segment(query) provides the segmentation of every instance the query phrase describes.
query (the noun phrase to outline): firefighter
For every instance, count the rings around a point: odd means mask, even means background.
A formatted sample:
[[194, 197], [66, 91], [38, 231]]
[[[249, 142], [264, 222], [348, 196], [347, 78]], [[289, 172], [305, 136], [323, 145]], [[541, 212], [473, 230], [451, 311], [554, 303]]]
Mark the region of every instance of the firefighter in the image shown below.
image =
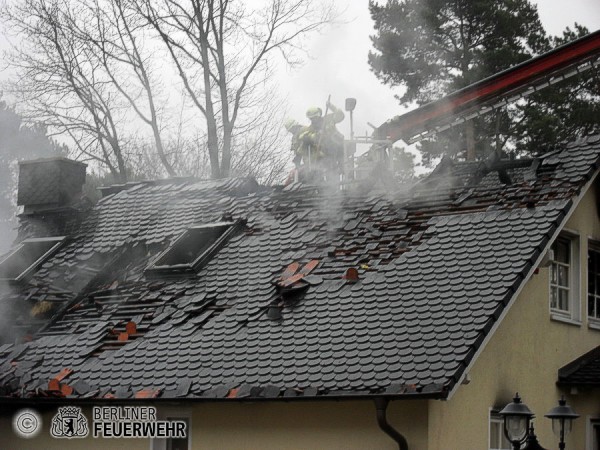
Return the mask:
[[337, 130], [336, 125], [344, 119], [344, 112], [337, 108], [328, 100], [327, 103], [327, 110], [331, 112], [323, 116], [321, 109], [317, 107], [309, 108], [306, 114], [311, 123], [305, 130], [300, 133], [299, 138], [301, 145], [301, 154], [305, 163], [324, 165], [330, 170], [339, 170], [343, 157], [343, 135]]
[[299, 167], [302, 160], [302, 148], [301, 143], [299, 137], [302, 132], [307, 128], [296, 121], [292, 119], [288, 119], [284, 124], [284, 126], [288, 132], [292, 134], [292, 138], [290, 150], [294, 153], [294, 157], [293, 161], [296, 169]]

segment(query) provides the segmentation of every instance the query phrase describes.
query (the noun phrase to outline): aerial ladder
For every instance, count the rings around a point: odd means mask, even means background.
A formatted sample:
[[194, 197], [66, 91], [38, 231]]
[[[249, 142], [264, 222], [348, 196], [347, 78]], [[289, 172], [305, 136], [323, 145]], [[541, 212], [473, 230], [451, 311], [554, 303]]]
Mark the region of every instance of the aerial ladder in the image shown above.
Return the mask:
[[348, 183], [359, 177], [355, 176], [356, 167], [354, 160], [357, 144], [366, 144], [371, 145], [372, 150], [379, 150], [378, 160], [369, 178], [388, 178], [392, 176], [389, 169], [393, 144], [401, 139], [407, 144], [411, 144], [513, 103], [531, 94], [595, 67], [600, 67], [600, 30], [598, 30], [468, 86], [436, 100], [387, 121], [374, 129], [372, 136], [361, 136], [355, 137], [352, 124], [352, 112], [356, 105], [356, 99], [346, 99], [346, 111], [350, 112], [351, 126], [351, 136], [346, 141], [346, 161], [351, 161], [350, 167], [346, 166], [344, 178]]
[[434, 134], [438, 133], [512, 103], [531, 94], [595, 67], [600, 67], [600, 30], [598, 30], [510, 68], [463, 88], [444, 97], [389, 120], [375, 129], [373, 136], [376, 140], [385, 140], [393, 143], [401, 139], [409, 145]]

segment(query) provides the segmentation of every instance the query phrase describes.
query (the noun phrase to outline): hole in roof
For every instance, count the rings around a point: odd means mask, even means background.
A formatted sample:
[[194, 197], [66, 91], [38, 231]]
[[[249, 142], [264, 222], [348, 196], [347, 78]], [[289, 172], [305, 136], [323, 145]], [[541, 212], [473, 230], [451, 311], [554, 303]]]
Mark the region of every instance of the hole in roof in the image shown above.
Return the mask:
[[210, 224], [194, 226], [188, 229], [174, 241], [172, 245], [160, 254], [146, 270], [147, 274], [158, 273], [196, 272], [210, 260], [242, 226], [241, 220], [234, 222], [219, 222]]
[[21, 242], [18, 247], [11, 251], [4, 259], [0, 261], [0, 280], [7, 281], [22, 281], [30, 275], [59, 248], [65, 238], [64, 237], [52, 237], [28, 239]]

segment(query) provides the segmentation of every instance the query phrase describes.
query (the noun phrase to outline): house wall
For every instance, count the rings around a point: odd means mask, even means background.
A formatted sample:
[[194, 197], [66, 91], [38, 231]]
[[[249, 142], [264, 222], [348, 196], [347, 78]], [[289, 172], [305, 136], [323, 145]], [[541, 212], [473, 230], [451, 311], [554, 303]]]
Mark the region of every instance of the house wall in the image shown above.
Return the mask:
[[[271, 450], [303, 450], [358, 450], [381, 449], [397, 450], [398, 445], [378, 427], [373, 401], [328, 401], [304, 402], [200, 403], [194, 405], [166, 406], [157, 405], [159, 414], [166, 413], [173, 415], [192, 411], [192, 449], [215, 450]], [[49, 425], [56, 410], [43, 415], [44, 428], [41, 434], [32, 439], [23, 439], [15, 435], [11, 428], [11, 416], [0, 417], [0, 449], [11, 449], [78, 450], [84, 448], [88, 450], [111, 448], [116, 449], [147, 450], [151, 449], [149, 440], [145, 439], [62, 439], [50, 438]], [[427, 450], [427, 422], [428, 406], [425, 400], [392, 401], [388, 408], [388, 421], [409, 440], [411, 450]], [[88, 420], [91, 416], [89, 408], [86, 412]]]
[[[264, 450], [289, 449], [325, 450], [368, 449], [397, 450], [398, 445], [377, 426], [374, 403], [369, 401], [359, 402], [350, 401], [336, 402], [326, 402], [322, 402], [200, 405], [194, 409], [193, 420], [194, 448], [201, 448], [225, 450], [258, 449]], [[405, 436], [411, 445], [411, 450], [424, 450], [428, 449], [427, 438], [427, 402], [414, 400], [391, 402], [388, 409], [388, 420], [401, 433]]]
[[600, 227], [597, 204], [597, 189], [590, 189], [586, 194], [567, 223], [565, 228], [580, 233], [580, 257], [581, 277], [580, 283], [581, 323], [576, 325], [550, 319], [549, 298], [549, 268], [542, 268], [529, 280], [485, 348], [469, 371], [470, 383], [459, 387], [450, 401], [430, 401], [429, 414], [429, 450], [477, 450], [488, 449], [489, 408], [494, 407], [500, 409], [510, 402], [517, 390], [524, 401], [536, 415], [535, 430], [541, 445], [546, 448], [557, 448], [558, 442], [552, 432], [551, 421], [543, 416], [556, 405], [562, 393], [567, 401], [582, 417], [575, 421], [572, 435], [567, 440], [567, 449], [586, 450], [586, 416], [600, 416], [600, 389], [581, 391], [576, 394], [556, 388], [558, 369], [600, 344], [600, 330], [589, 329], [586, 316], [587, 308], [587, 237], [600, 239]]

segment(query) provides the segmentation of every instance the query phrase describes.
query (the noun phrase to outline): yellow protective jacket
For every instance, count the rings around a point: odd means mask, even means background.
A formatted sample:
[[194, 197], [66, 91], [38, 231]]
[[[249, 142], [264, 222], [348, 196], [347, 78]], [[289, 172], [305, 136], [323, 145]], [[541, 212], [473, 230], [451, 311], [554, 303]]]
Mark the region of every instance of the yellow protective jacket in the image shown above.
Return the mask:
[[315, 162], [325, 158], [337, 158], [343, 149], [343, 135], [337, 130], [335, 125], [343, 120], [345, 116], [343, 112], [330, 104], [331, 113], [326, 115], [318, 120], [313, 120], [310, 125], [301, 132], [298, 137], [300, 144], [298, 152], [307, 164], [309, 150], [311, 161]]

